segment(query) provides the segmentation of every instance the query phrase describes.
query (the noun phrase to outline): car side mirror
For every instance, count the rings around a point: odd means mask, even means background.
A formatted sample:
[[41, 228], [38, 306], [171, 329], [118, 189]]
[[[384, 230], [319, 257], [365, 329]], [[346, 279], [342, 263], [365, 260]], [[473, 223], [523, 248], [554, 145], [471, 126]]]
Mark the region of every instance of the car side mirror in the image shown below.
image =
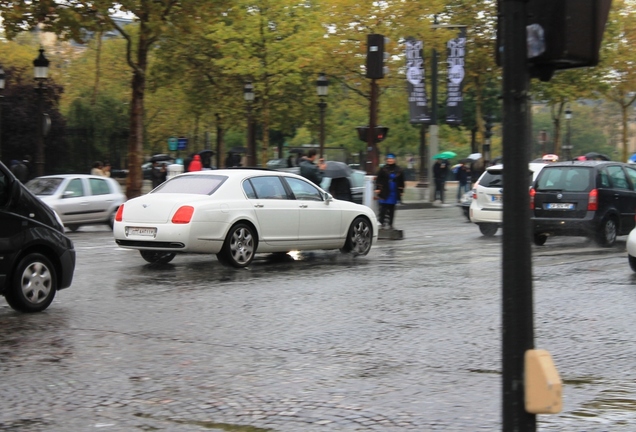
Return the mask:
[[330, 203], [334, 199], [332, 195], [330, 193], [326, 192], [324, 194], [324, 199], [326, 203]]
[[65, 191], [63, 194], [62, 198], [70, 198], [74, 197], [74, 192], [72, 191]]

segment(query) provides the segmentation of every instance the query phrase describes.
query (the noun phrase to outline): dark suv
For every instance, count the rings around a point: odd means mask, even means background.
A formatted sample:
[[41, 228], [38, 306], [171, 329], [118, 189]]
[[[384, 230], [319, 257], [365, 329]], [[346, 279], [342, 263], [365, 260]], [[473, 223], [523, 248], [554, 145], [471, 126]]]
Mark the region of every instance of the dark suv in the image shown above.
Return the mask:
[[617, 235], [627, 235], [635, 225], [636, 201], [636, 169], [625, 163], [606, 161], [570, 161], [550, 164], [543, 168], [530, 190], [530, 202], [535, 245], [543, 245], [550, 235], [583, 236], [592, 237], [601, 245], [609, 247], [615, 243]]
[[15, 310], [25, 312], [38, 312], [47, 308], [54, 298], [57, 291], [70, 286], [72, 282], [75, 264], [75, 252], [72, 241], [64, 235], [64, 228], [61, 221], [55, 212], [34, 195], [12, 175], [10, 171], [0, 162], [0, 294], [4, 296], [8, 304]]

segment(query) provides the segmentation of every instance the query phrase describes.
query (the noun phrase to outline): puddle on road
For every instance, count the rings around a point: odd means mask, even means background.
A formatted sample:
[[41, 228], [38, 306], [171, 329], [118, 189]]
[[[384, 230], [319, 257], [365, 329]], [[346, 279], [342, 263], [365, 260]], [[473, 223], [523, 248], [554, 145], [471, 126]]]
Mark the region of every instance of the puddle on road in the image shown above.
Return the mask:
[[169, 421], [177, 424], [197, 426], [209, 429], [215, 429], [227, 432], [275, 432], [275, 429], [266, 429], [245, 425], [238, 425], [223, 423], [218, 423], [209, 421], [182, 420], [166, 418], [160, 419], [148, 414], [137, 413], [135, 416], [143, 418], [158, 420]]

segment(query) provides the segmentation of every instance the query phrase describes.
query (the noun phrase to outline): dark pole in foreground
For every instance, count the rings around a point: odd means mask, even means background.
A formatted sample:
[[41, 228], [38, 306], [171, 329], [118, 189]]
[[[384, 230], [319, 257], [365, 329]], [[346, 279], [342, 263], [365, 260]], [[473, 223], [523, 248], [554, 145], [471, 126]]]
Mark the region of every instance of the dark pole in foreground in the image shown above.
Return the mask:
[[369, 175], [375, 175], [377, 170], [379, 161], [377, 152], [376, 135], [375, 129], [377, 125], [377, 85], [375, 79], [371, 79], [371, 91], [370, 112], [369, 127], [367, 133], [367, 162], [366, 173]]
[[531, 232], [528, 185], [528, 169], [530, 141], [529, 89], [529, 74], [527, 66], [526, 17], [526, 0], [502, 0], [499, 4], [504, 8], [501, 12], [503, 28], [503, 150], [505, 163], [504, 178], [506, 192], [503, 196], [503, 251], [502, 334], [503, 415], [502, 430], [520, 432], [536, 431], [536, 416], [525, 411], [524, 356], [526, 350], [534, 348], [533, 319]]

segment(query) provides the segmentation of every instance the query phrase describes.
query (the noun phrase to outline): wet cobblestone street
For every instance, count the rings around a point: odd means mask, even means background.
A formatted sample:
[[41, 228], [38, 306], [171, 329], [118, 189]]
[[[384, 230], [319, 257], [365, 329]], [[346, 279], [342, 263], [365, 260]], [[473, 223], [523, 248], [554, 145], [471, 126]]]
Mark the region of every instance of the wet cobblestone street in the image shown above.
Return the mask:
[[[171, 264], [149, 265], [135, 252], [117, 248], [109, 231], [101, 228], [83, 228], [69, 235], [75, 243], [78, 260], [73, 286], [60, 292], [47, 312], [31, 315], [14, 313], [5, 303], [0, 304], [0, 401], [0, 430], [13, 431], [205, 431], [490, 431], [501, 430], [501, 233], [487, 239], [453, 207], [397, 211], [396, 223], [404, 232], [404, 240], [380, 240], [367, 257], [357, 258], [331, 251], [307, 253], [285, 260], [261, 257], [247, 270], [224, 268], [213, 256], [179, 255]], [[628, 268], [624, 236], [613, 249], [601, 249], [581, 238], [552, 239], [543, 247], [534, 247], [535, 345], [551, 352], [564, 384], [564, 409], [562, 414], [539, 416], [539, 431], [630, 431], [636, 421], [635, 333], [636, 274]]]

